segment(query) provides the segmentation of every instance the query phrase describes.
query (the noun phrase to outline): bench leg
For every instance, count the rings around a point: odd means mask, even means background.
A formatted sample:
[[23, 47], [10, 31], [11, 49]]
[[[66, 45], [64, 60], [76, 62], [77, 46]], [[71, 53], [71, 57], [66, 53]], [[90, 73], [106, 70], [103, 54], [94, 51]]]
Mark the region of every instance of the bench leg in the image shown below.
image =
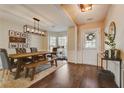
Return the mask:
[[26, 68], [25, 78], [27, 78], [29, 73], [29, 68]]
[[57, 67], [57, 60], [53, 61], [55, 62], [55, 66]]
[[10, 70], [8, 68], [6, 71], [6, 80], [9, 80]]
[[54, 62], [53, 61], [49, 62], [51, 63], [51, 67], [52, 67]]
[[34, 80], [35, 70], [35, 68], [32, 68], [32, 71], [31, 80]]

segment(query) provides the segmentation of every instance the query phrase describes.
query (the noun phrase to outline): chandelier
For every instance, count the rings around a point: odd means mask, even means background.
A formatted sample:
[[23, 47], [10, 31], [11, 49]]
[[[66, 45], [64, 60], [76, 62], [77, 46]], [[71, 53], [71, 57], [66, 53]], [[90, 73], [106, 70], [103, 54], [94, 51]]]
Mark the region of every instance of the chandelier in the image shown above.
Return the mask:
[[90, 10], [92, 10], [92, 4], [79, 4], [79, 6], [81, 10], [81, 12], [86, 12]]
[[34, 21], [34, 32], [37, 32], [38, 34], [39, 30], [39, 22], [40, 20], [34, 17], [33, 19]]
[[24, 32], [35, 34], [39, 35], [46, 36], [46, 31], [43, 30], [39, 28], [39, 22], [40, 20], [34, 17], [33, 19], [34, 21], [34, 26], [26, 25], [24, 25]]

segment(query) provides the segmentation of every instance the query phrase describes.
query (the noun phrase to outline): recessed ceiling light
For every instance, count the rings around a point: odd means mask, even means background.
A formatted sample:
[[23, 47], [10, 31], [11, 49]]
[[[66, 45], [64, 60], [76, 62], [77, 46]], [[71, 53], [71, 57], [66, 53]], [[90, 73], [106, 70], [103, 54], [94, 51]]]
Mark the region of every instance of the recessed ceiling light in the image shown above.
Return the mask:
[[92, 21], [94, 19], [92, 18], [88, 18], [87, 21]]

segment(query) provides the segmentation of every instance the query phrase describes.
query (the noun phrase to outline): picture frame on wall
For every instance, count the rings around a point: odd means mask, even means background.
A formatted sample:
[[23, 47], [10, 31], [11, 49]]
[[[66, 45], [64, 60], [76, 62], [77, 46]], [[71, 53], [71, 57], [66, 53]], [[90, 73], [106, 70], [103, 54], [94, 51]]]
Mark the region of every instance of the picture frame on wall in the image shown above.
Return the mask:
[[9, 31], [9, 36], [14, 36], [14, 31], [10, 30]]
[[16, 43], [10, 43], [9, 46], [9, 48], [13, 48], [11, 49], [16, 48], [18, 47], [18, 44]]
[[20, 37], [20, 34], [22, 33], [18, 32], [16, 33], [16, 37]]
[[9, 30], [9, 45], [8, 43], [9, 48], [13, 48], [11, 49], [16, 48], [28, 48], [30, 43], [29, 42], [30, 39], [29, 38], [27, 34], [27, 33], [15, 31], [13, 30]]

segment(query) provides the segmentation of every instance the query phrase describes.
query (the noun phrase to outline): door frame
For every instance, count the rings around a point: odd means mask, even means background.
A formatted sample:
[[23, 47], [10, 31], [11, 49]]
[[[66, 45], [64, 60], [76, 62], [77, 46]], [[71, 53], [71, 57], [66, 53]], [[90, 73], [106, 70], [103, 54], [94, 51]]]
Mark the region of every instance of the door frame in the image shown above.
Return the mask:
[[[83, 55], [85, 47], [84, 43], [85, 45], [85, 36], [84, 38], [85, 33], [95, 32], [96, 34], [97, 39], [96, 40], [96, 44], [97, 48], [92, 48], [94, 49], [91, 48], [91, 50], [95, 49], [96, 49], [97, 52], [100, 51], [101, 43], [101, 39], [100, 28], [88, 28], [90, 29], [85, 29], [82, 31], [81, 32], [81, 44], [82, 58], [82, 64], [84, 64], [83, 60], [84, 62], [84, 57], [83, 59], [84, 56]], [[86, 49], [90, 49], [90, 48], [86, 48]], [[97, 60], [96, 59], [96, 61], [97, 61]]]

